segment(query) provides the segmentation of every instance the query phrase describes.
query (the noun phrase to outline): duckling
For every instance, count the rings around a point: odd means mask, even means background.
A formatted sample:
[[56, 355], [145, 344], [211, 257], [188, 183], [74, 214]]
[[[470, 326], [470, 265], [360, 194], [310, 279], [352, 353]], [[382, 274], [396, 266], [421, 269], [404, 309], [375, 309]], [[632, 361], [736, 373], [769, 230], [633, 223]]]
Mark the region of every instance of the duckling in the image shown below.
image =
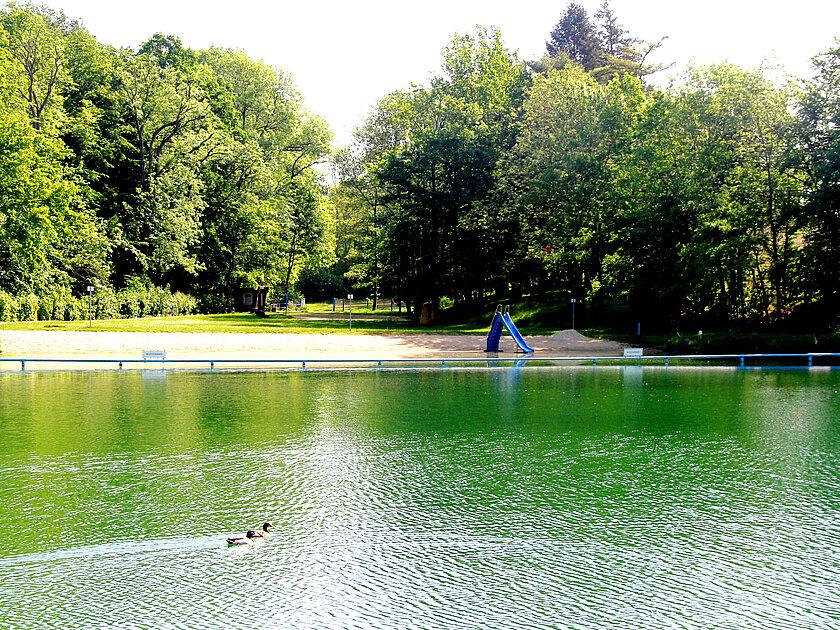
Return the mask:
[[249, 530], [244, 537], [232, 537], [225, 539], [228, 545], [245, 545], [251, 543], [251, 539], [260, 536], [253, 530]]
[[257, 530], [255, 533], [255, 537], [263, 537], [261, 538], [267, 537], [271, 534], [270, 530], [274, 526], [269, 522], [265, 522], [262, 526], [261, 530]]

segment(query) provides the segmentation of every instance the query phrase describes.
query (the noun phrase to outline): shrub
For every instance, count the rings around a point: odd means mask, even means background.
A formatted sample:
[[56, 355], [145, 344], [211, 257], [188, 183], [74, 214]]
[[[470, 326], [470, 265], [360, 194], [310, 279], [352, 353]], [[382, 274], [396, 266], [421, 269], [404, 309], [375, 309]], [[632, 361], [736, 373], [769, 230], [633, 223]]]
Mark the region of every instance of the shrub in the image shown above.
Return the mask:
[[66, 315], [68, 310], [68, 304], [74, 304], [76, 300], [67, 286], [55, 287], [52, 291], [40, 295], [37, 314], [39, 320], [57, 320], [66, 319]]
[[144, 315], [158, 316], [163, 314], [165, 309], [165, 300], [167, 291], [159, 287], [149, 287], [145, 290], [144, 301]]
[[62, 316], [65, 321], [70, 321], [84, 318], [86, 312], [84, 308], [82, 299], [73, 297], [72, 296], [64, 303], [64, 311]]
[[38, 319], [39, 297], [30, 293], [19, 297], [18, 319], [22, 321], [34, 321]]
[[222, 294], [204, 294], [199, 297], [195, 307], [191, 312], [199, 311], [203, 313], [220, 313], [232, 311], [232, 301], [230, 297]]
[[18, 311], [19, 309], [18, 300], [12, 295], [3, 291], [0, 291], [0, 321], [14, 321], [18, 319]]
[[173, 316], [178, 315], [178, 303], [176, 298], [174, 294], [168, 293], [164, 298], [163, 303], [162, 315]]
[[40, 296], [37, 312], [37, 319], [41, 321], [49, 320], [53, 319], [52, 315], [54, 306], [55, 299], [53, 295]]
[[[136, 284], [116, 292], [107, 287], [97, 290], [93, 297], [93, 316], [97, 319], [128, 317], [132, 318], [155, 315], [175, 316], [196, 313], [199, 304], [193, 296], [178, 292], [172, 293], [168, 288], [156, 287], [146, 287]], [[40, 296], [30, 294], [16, 296], [0, 290], [0, 321], [33, 320], [69, 320], [87, 319], [89, 310], [88, 296], [75, 298], [68, 287], [60, 287]]]
[[197, 309], [197, 300], [192, 296], [178, 292], [173, 293], [165, 287], [148, 287], [135, 284], [118, 292], [117, 297], [121, 316], [126, 317], [161, 316], [174, 316], [194, 313]]
[[127, 318], [135, 318], [142, 317], [143, 313], [143, 292], [132, 288], [126, 288], [117, 293], [120, 315]]
[[173, 294], [176, 305], [176, 315], [187, 315], [195, 313], [198, 308], [198, 303], [195, 297], [183, 293], [177, 292]]
[[[120, 314], [119, 309], [119, 302], [115, 293], [111, 288], [101, 288], [95, 293], [93, 301], [93, 310], [94, 318], [99, 319], [109, 319], [118, 318]], [[86, 298], [82, 298], [83, 304], [83, 318], [87, 316], [88, 306]]]

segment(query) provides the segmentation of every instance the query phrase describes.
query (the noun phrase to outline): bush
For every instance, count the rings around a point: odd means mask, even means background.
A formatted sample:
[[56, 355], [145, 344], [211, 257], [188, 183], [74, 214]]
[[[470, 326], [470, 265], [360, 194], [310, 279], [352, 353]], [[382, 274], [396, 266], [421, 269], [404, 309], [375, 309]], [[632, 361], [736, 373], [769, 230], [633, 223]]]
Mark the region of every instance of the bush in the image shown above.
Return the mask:
[[37, 319], [41, 321], [52, 320], [53, 319], [53, 311], [55, 303], [55, 297], [52, 295], [47, 295], [40, 298], [37, 311]]
[[169, 316], [174, 316], [179, 314], [178, 309], [178, 302], [174, 294], [170, 293], [164, 297], [163, 304], [162, 314]]
[[[130, 318], [158, 315], [174, 316], [197, 313], [198, 302], [193, 296], [178, 292], [172, 293], [168, 288], [156, 287], [146, 287], [136, 284], [115, 293], [111, 288], [102, 288], [95, 293], [93, 299], [93, 315], [95, 319]], [[16, 296], [0, 290], [0, 321], [64, 320], [68, 321], [88, 318], [89, 304], [87, 296], [75, 298], [68, 287], [60, 287], [46, 294], [39, 296], [32, 294]]]
[[143, 297], [143, 314], [146, 316], [158, 316], [164, 313], [165, 294], [168, 292], [158, 287], [149, 287], [145, 289]]
[[[119, 302], [115, 293], [111, 288], [101, 288], [95, 294], [93, 300], [93, 313], [95, 319], [113, 319], [120, 317]], [[84, 311], [83, 317], [87, 317], [88, 305], [85, 298], [82, 298]]]
[[34, 321], [38, 319], [39, 297], [33, 294], [26, 294], [18, 298], [19, 305], [18, 314], [18, 319], [22, 321]]
[[85, 310], [82, 299], [73, 297], [71, 296], [64, 306], [63, 319], [67, 321], [82, 319], [85, 317]]
[[18, 319], [18, 311], [19, 309], [18, 300], [12, 295], [3, 291], [0, 291], [0, 321], [14, 321]]
[[60, 320], [67, 319], [67, 315], [68, 311], [75, 312], [76, 308], [76, 300], [68, 287], [57, 287], [50, 292], [39, 296], [39, 301], [37, 315], [39, 320]]
[[199, 297], [195, 308], [192, 312], [199, 311], [203, 313], [220, 313], [232, 311], [232, 299], [228, 296], [220, 294], [204, 294]]
[[143, 293], [135, 289], [129, 288], [119, 291], [117, 294], [120, 316], [128, 318], [137, 318], [143, 316]]
[[173, 293], [163, 287], [143, 287], [136, 284], [120, 291], [116, 294], [119, 306], [120, 315], [124, 317], [163, 316], [175, 316], [195, 313], [197, 309], [197, 301], [194, 297], [179, 292]]
[[187, 294], [176, 292], [174, 295], [177, 307], [176, 315], [187, 315], [196, 313], [198, 308], [198, 303], [195, 297]]
[[751, 353], [796, 353], [819, 352], [840, 352], [840, 333], [793, 334], [773, 332], [707, 331], [703, 335], [691, 334], [670, 338], [664, 345], [665, 351], [689, 354], [728, 354]]

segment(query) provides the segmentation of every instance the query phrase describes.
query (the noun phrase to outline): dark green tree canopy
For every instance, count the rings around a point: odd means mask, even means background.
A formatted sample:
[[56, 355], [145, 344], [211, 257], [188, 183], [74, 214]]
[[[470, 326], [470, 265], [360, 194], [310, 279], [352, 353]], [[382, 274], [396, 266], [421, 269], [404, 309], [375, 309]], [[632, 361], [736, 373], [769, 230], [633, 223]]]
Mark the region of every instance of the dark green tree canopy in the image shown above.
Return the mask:
[[591, 70], [597, 67], [601, 59], [601, 47], [595, 27], [585, 9], [579, 4], [572, 2], [567, 6], [566, 10], [552, 30], [546, 43], [546, 50], [549, 55], [555, 57], [563, 53], [586, 69]]

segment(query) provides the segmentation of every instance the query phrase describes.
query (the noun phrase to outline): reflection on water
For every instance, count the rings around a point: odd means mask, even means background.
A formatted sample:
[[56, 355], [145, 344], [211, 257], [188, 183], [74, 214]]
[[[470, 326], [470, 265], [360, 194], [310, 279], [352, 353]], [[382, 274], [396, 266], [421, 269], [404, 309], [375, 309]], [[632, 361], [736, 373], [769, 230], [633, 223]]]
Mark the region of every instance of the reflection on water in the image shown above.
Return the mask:
[[[9, 375], [0, 378], [0, 606], [0, 627], [474, 627], [619, 626], [828, 627], [837, 622], [840, 539], [840, 372], [745, 372], [630, 367], [620, 368], [463, 370], [325, 373], [172, 373], [154, 380], [138, 373]], [[257, 525], [267, 518], [276, 523], [276, 536], [248, 547], [228, 549], [223, 538]]]

